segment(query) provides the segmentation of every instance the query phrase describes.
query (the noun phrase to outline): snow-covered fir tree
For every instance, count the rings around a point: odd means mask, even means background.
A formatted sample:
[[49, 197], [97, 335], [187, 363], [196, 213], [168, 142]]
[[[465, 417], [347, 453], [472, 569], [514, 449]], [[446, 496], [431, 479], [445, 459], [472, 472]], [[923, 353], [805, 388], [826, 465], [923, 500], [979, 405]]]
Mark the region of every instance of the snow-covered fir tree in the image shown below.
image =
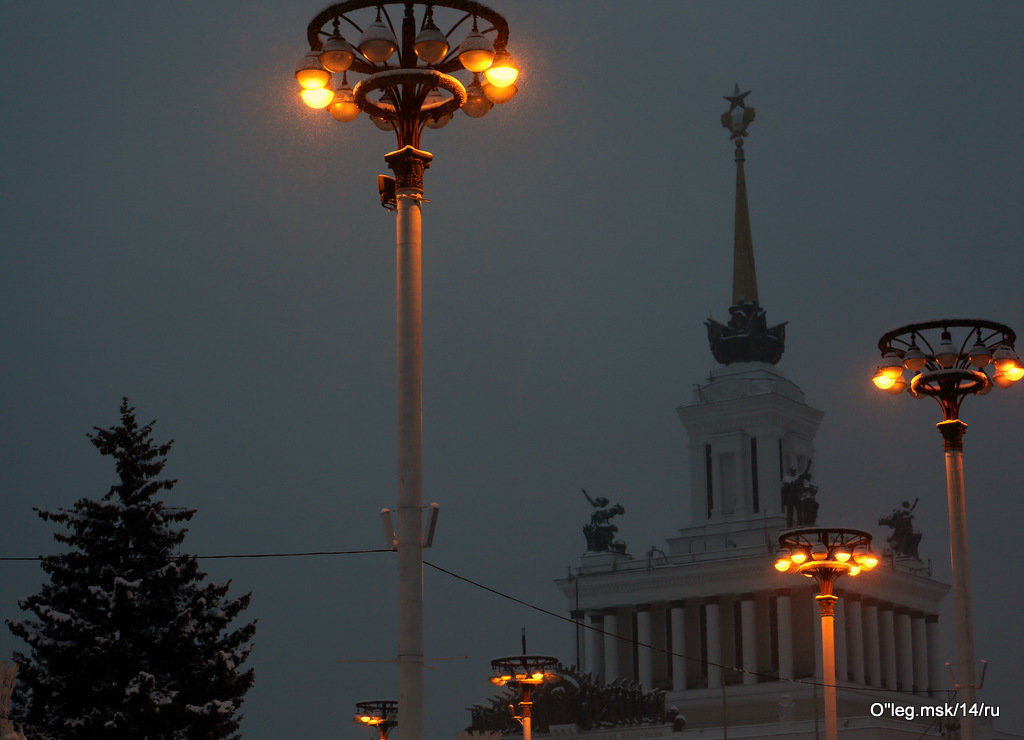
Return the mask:
[[152, 423], [140, 427], [126, 398], [120, 407], [120, 424], [108, 429], [95, 428], [88, 437], [101, 454], [114, 459], [118, 481], [101, 499], [80, 498], [70, 509], [36, 510], [41, 518], [63, 526], [54, 536], [67, 550], [41, 559], [48, 580], [38, 592], [19, 603], [30, 616], [20, 621], [6, 620], [12, 632], [28, 643], [30, 653], [14, 655], [20, 667], [12, 714], [32, 740], [124, 739], [128, 740], [237, 738], [242, 700], [253, 682], [253, 669], [242, 667], [251, 649], [256, 623], [237, 624], [251, 597], [228, 598], [229, 583], [212, 584], [199, 569], [196, 558], [178, 551], [187, 530], [180, 524], [191, 520], [196, 510], [167, 506], [158, 496], [172, 488], [176, 481], [160, 478], [172, 443], [156, 444], [152, 439]]

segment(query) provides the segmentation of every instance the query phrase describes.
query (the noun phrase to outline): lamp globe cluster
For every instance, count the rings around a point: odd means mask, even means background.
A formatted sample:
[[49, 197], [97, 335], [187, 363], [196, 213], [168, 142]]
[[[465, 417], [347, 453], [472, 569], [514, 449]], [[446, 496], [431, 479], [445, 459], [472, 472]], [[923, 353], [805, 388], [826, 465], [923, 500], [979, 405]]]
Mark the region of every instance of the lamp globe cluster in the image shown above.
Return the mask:
[[808, 529], [792, 530], [782, 533], [774, 567], [780, 572], [797, 573], [821, 581], [825, 575], [829, 581], [840, 575], [856, 576], [863, 571], [871, 571], [878, 563], [878, 559], [871, 549], [871, 536], [865, 532], [849, 529], [829, 529], [814, 528]]
[[300, 59], [295, 72], [303, 102], [313, 109], [325, 109], [337, 121], [348, 122], [365, 113], [379, 128], [400, 130], [409, 126], [439, 128], [447, 124], [457, 109], [476, 119], [486, 114], [495, 104], [507, 103], [517, 92], [518, 69], [508, 49], [508, 25], [501, 15], [472, 0], [450, 0], [382, 3], [352, 0], [328, 6], [312, 20], [307, 30], [310, 51]]
[[1015, 334], [1008, 326], [983, 320], [942, 320], [911, 325], [886, 333], [880, 341], [881, 361], [872, 379], [877, 388], [895, 394], [907, 390], [916, 396], [936, 396], [951, 393], [960, 395], [988, 393], [994, 385], [1005, 389], [1024, 377], [1024, 365], [1014, 349]]
[[[522, 724], [523, 740], [532, 740], [532, 689], [543, 684], [559, 682], [561, 678], [554, 670], [558, 665], [558, 660], [552, 656], [524, 654], [494, 659], [491, 663], [494, 674], [489, 681], [497, 686], [507, 686], [519, 689], [521, 693], [518, 700], [520, 715], [512, 715]], [[525, 654], [525, 633], [524, 634], [524, 650]]]
[[360, 701], [356, 705], [356, 712], [353, 718], [355, 723], [371, 727], [377, 727], [380, 740], [386, 740], [390, 730], [397, 726], [397, 714], [398, 702], [393, 700]]
[[560, 681], [561, 677], [553, 670], [558, 664], [558, 660], [552, 656], [532, 655], [518, 655], [492, 660], [492, 668], [494, 675], [489, 679], [492, 684], [499, 686], [536, 686], [545, 683], [554, 683]]

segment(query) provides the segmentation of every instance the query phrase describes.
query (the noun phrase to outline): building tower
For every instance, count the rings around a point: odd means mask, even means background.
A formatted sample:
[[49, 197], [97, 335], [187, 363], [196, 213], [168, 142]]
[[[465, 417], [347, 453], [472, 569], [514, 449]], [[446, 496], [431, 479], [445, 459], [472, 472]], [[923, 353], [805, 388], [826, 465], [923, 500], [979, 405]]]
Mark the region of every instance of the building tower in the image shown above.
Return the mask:
[[[688, 523], [641, 559], [619, 548], [592, 546], [603, 539], [588, 537], [588, 548], [565, 578], [557, 580], [580, 627], [577, 645], [581, 671], [610, 682], [625, 678], [667, 692], [667, 705], [679, 708], [688, 729], [745, 726], [743, 738], [777, 737], [813, 731], [821, 702], [821, 639], [812, 583], [799, 583], [771, 568], [780, 529], [814, 525], [819, 503], [811, 480], [815, 435], [824, 414], [806, 403], [803, 391], [776, 368], [785, 346], [785, 324], [769, 327], [758, 294], [744, 170], [744, 140], [755, 113], [737, 86], [722, 121], [735, 145], [736, 176], [733, 293], [728, 322], [706, 321], [711, 351], [719, 365], [695, 391], [691, 402], [676, 409], [689, 437]], [[846, 579], [836, 613], [836, 662], [840, 715], [849, 727], [868, 728], [866, 737], [901, 738], [920, 735], [920, 726], [870, 716], [869, 704], [880, 701], [920, 704], [945, 699], [938, 628], [939, 604], [949, 587], [930, 579], [927, 567], [914, 556], [894, 552], [867, 577]], [[591, 529], [607, 527], [607, 500], [597, 500]]]

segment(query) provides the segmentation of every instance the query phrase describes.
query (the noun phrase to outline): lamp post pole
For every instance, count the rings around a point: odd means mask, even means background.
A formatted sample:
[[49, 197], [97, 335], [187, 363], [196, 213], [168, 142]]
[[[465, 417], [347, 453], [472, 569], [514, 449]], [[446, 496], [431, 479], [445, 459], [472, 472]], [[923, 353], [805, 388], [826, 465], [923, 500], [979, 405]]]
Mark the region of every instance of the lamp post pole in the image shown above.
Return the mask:
[[[966, 396], [987, 394], [995, 384], [1006, 389], [1024, 376], [1024, 369], [1014, 350], [1015, 333], [1006, 325], [979, 319], [943, 319], [900, 327], [883, 335], [878, 344], [883, 359], [872, 381], [879, 388], [895, 395], [906, 389], [913, 397], [933, 397], [942, 409], [943, 420], [936, 425], [943, 437], [950, 530], [950, 549], [955, 615], [957, 658], [956, 686], [960, 701], [970, 709], [974, 705], [977, 687], [975, 681], [972, 614], [969, 577], [963, 463], [963, 435], [968, 426], [959, 417], [960, 403]], [[976, 740], [973, 716], [968, 711], [960, 720], [960, 740]], [[904, 376], [904, 370], [912, 374], [909, 385]]]
[[[406, 740], [422, 740], [424, 724], [423, 659], [424, 655], [422, 533], [423, 448], [422, 437], [422, 229], [423, 175], [433, 156], [419, 147], [423, 127], [442, 128], [459, 109], [474, 119], [485, 115], [495, 103], [505, 103], [513, 97], [518, 73], [507, 50], [508, 24], [500, 14], [473, 0], [405, 0], [388, 2], [349, 0], [326, 7], [307, 26], [308, 53], [300, 60], [296, 73], [304, 102], [312, 108], [326, 109], [337, 121], [350, 122], [364, 112], [379, 129], [395, 131], [398, 148], [384, 157], [395, 178], [378, 177], [382, 205], [396, 211], [397, 478], [397, 645], [398, 699]], [[364, 75], [354, 87], [349, 87], [348, 74]], [[359, 33], [358, 43], [350, 44], [342, 33]], [[473, 77], [467, 84], [458, 76]]]
[[838, 598], [833, 591], [834, 582], [839, 576], [847, 574], [855, 576], [876, 566], [878, 559], [870, 550], [871, 535], [861, 530], [817, 527], [783, 531], [779, 537], [780, 548], [775, 564], [776, 571], [798, 573], [814, 579], [818, 583], [819, 593], [815, 598], [819, 606], [822, 638], [822, 656], [826, 735], [827, 740], [837, 740], [838, 730], [834, 634], [834, 606]]

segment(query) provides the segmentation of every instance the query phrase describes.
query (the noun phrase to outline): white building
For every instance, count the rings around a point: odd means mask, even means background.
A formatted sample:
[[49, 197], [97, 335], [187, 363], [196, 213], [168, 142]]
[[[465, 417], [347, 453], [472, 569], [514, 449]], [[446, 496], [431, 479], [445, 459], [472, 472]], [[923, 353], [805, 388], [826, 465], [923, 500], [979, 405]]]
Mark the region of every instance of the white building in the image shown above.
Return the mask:
[[[667, 692], [666, 705], [677, 708], [686, 720], [682, 738], [813, 737], [824, 734], [820, 626], [813, 582], [772, 569], [779, 531], [798, 522], [786, 519], [802, 513], [796, 499], [784, 500], [783, 485], [809, 469], [822, 412], [808, 405], [800, 388], [776, 369], [785, 339], [784, 325], [768, 328], [758, 298], [744, 176], [743, 136], [754, 115], [737, 88], [723, 121], [736, 143], [737, 179], [733, 301], [728, 325], [708, 321], [711, 350], [721, 365], [677, 412], [687, 432], [690, 476], [688, 524], [667, 536], [664, 548], [635, 557], [593, 541], [567, 577], [557, 580], [579, 625], [576, 650], [582, 670], [610, 682], [621, 677]], [[949, 679], [943, 665], [952, 651], [939, 643], [938, 614], [948, 586], [935, 580], [915, 556], [889, 556], [871, 574], [839, 578], [835, 621], [839, 732], [846, 738], [915, 738], [950, 734], [956, 722], [927, 715], [950, 710]], [[670, 727], [583, 733], [594, 739], [613, 732], [618, 740], [672, 734]], [[993, 730], [991, 721], [980, 721], [980, 738], [1011, 737]], [[855, 529], [865, 522], [826, 522]]]

